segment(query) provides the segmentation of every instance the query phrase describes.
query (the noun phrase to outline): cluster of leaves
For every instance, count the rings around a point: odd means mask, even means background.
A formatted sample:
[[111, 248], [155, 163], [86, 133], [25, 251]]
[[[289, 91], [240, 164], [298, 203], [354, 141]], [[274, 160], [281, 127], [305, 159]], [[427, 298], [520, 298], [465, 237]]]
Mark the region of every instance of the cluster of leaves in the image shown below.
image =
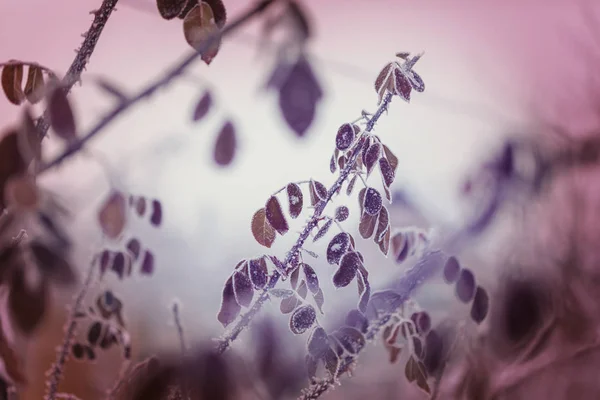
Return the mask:
[[121, 346], [123, 351], [123, 357], [128, 360], [131, 358], [131, 345], [129, 335], [125, 329], [125, 325], [123, 317], [123, 303], [112, 291], [106, 290], [97, 296], [95, 303], [95, 307], [90, 306], [86, 310], [82, 310], [76, 313], [76, 319], [89, 319], [90, 323], [87, 330], [86, 337], [84, 342], [76, 342], [72, 344], [70, 352], [74, 359], [80, 361], [93, 361], [97, 358], [96, 350], [106, 351], [117, 345]]
[[466, 304], [471, 303], [470, 317], [479, 325], [485, 319], [489, 311], [489, 297], [486, 290], [482, 287], [476, 284], [475, 277], [472, 271], [469, 269], [461, 267], [456, 257], [452, 256], [448, 258], [443, 270], [444, 280], [449, 284], [455, 284], [455, 294], [460, 301]]

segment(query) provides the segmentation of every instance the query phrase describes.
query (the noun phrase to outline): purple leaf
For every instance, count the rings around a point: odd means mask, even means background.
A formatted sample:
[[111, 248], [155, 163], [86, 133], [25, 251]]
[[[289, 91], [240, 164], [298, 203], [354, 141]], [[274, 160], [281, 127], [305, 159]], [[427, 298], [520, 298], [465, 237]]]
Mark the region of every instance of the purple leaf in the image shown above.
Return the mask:
[[323, 357], [329, 348], [328, 336], [325, 330], [321, 327], [317, 326], [312, 331], [307, 343], [308, 350], [309, 354], [318, 359]]
[[368, 214], [372, 216], [377, 215], [380, 211], [382, 207], [382, 199], [380, 193], [376, 189], [369, 187], [366, 191], [365, 195], [364, 204], [364, 211]]
[[336, 148], [341, 151], [345, 151], [350, 148], [356, 137], [356, 132], [353, 126], [349, 123], [345, 123], [339, 127], [336, 136]]
[[263, 257], [258, 259], [253, 259], [249, 261], [249, 276], [251, 281], [255, 288], [260, 289], [264, 288], [267, 282], [268, 275], [268, 271], [267, 267], [266, 262]]
[[395, 178], [395, 174], [388, 160], [387, 159], [383, 157], [379, 159], [379, 163], [382, 180], [384, 184], [386, 187], [390, 187], [393, 182]]
[[305, 275], [306, 279], [306, 282], [309, 290], [314, 294], [318, 292], [320, 288], [319, 286], [319, 282], [317, 274], [311, 266], [307, 264], [303, 264], [303, 271]]
[[76, 140], [76, 125], [74, 115], [66, 93], [62, 87], [57, 87], [50, 92], [48, 100], [48, 109], [51, 127], [58, 136], [62, 139], [69, 142]]
[[152, 204], [152, 213], [150, 219], [151, 224], [154, 226], [159, 226], [162, 222], [162, 206], [160, 202], [158, 200], [154, 199], [151, 204]]
[[303, 207], [303, 194], [301, 189], [298, 184], [293, 183], [289, 183], [286, 188], [288, 199], [289, 212], [292, 219], [297, 218], [301, 212]]
[[344, 348], [347, 351], [351, 354], [358, 354], [366, 344], [366, 340], [362, 333], [356, 329], [352, 327], [344, 326], [335, 331], [334, 335], [336, 338]]
[[349, 211], [348, 207], [344, 206], [340, 206], [336, 208], [335, 213], [335, 220], [339, 222], [342, 222], [346, 220], [349, 216]]
[[214, 147], [213, 158], [216, 164], [220, 166], [226, 166], [230, 164], [234, 157], [237, 146], [237, 142], [235, 128], [231, 121], [226, 121], [222, 127], [217, 137]]
[[365, 333], [367, 331], [369, 323], [368, 320], [363, 313], [356, 309], [349, 311], [346, 317], [345, 321], [346, 325], [357, 329], [361, 332]]
[[327, 260], [329, 264], [337, 264], [345, 253], [347, 252], [350, 246], [350, 238], [348, 234], [344, 232], [341, 232], [334, 236], [330, 242], [327, 249]]
[[266, 211], [266, 218], [272, 227], [281, 235], [283, 235], [288, 232], [289, 228], [279, 202], [276, 196], [271, 196], [267, 202], [265, 207]]
[[293, 313], [290, 318], [290, 330], [295, 334], [302, 334], [311, 327], [312, 327], [316, 320], [316, 312], [314, 308], [310, 305], [305, 305], [296, 309]]
[[240, 305], [246, 307], [250, 306], [253, 296], [254, 292], [251, 281], [247, 274], [240, 271], [236, 271], [233, 275], [233, 285], [236, 302]]
[[367, 176], [369, 176], [373, 169], [376, 163], [380, 159], [381, 153], [381, 149], [382, 147], [380, 143], [376, 142], [371, 144], [368, 148], [364, 154], [363, 162], [367, 170]]
[[472, 272], [468, 269], [462, 269], [459, 274], [458, 280], [455, 285], [456, 293], [457, 297], [463, 302], [466, 303], [470, 302], [473, 298], [475, 294], [475, 278]]
[[409, 80], [405, 75], [399, 68], [394, 68], [394, 79], [395, 93], [404, 99], [405, 101], [410, 102], [410, 98], [412, 86]]
[[144, 257], [142, 263], [141, 269], [141, 273], [144, 274], [149, 275], [153, 273], [154, 269], [154, 257], [152, 253], [148, 250], [146, 250], [144, 254]]
[[141, 245], [138, 239], [134, 238], [131, 238], [128, 242], [126, 246], [127, 249], [131, 255], [133, 260], [137, 261], [141, 251]]
[[489, 298], [487, 293], [482, 287], [478, 286], [476, 290], [471, 308], [470, 315], [473, 320], [474, 321], [479, 324], [485, 319], [488, 313], [489, 307]]
[[455, 256], [450, 256], [446, 262], [443, 271], [443, 275], [446, 282], [450, 284], [455, 282], [458, 278], [460, 270], [460, 265]]
[[313, 239], [313, 242], [315, 242], [321, 238], [326, 235], [331, 226], [333, 222], [333, 220], [329, 219], [319, 230]]
[[362, 265], [360, 258], [356, 252], [349, 252], [344, 254], [340, 261], [340, 265], [338, 269], [334, 275], [333, 280], [334, 285], [338, 288], [347, 286], [355, 278], [359, 265]]
[[210, 91], [206, 91], [197, 103], [193, 115], [193, 121], [195, 122], [199, 121], [205, 117], [211, 109], [213, 101]]
[[236, 302], [233, 284], [233, 277], [230, 277], [225, 284], [222, 294], [222, 300], [220, 310], [217, 316], [218, 321], [225, 327], [226, 327], [232, 322], [236, 319], [241, 309], [240, 305]]

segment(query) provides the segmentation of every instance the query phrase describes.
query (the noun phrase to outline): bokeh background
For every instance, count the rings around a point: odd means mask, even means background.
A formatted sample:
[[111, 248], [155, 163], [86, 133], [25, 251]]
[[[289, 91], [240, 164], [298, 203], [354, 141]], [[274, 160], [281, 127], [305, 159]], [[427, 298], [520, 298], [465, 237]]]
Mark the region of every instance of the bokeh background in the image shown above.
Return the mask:
[[[76, 258], [82, 272], [100, 238], [94, 214], [110, 183], [127, 191], [161, 199], [166, 220], [160, 229], [149, 228], [144, 221], [132, 221], [127, 230], [155, 252], [158, 267], [152, 278], [136, 276], [121, 283], [112, 278], [97, 284], [96, 290], [109, 287], [125, 300], [125, 309], [134, 337], [144, 349], [178, 347], [169, 307], [175, 298], [180, 300], [188, 340], [192, 342], [222, 332], [216, 318], [222, 285], [238, 260], [265, 253], [254, 241], [249, 230], [251, 216], [272, 193], [289, 182], [314, 178], [328, 184], [335, 180], [328, 167], [335, 133], [341, 123], [356, 119], [362, 110], [375, 111], [377, 97], [372, 85], [378, 72], [398, 51], [425, 52], [416, 69], [426, 82], [426, 92], [414, 95], [410, 105], [396, 99], [375, 130], [401, 160], [394, 189], [408, 195], [421, 211], [419, 218], [398, 212], [398, 223], [420, 223], [447, 229], [461, 227], [474, 206], [460, 197], [459, 189], [466, 176], [496, 150], [507, 134], [529, 134], [541, 119], [567, 125], [572, 133], [584, 132], [598, 122], [590, 89], [597, 83], [592, 67], [600, 40], [600, 28], [593, 28], [600, 15], [600, 5], [592, 0], [410, 1], [305, 0], [303, 4], [310, 15], [315, 34], [308, 48], [325, 95], [306, 139], [296, 139], [279, 114], [275, 97], [261, 88], [275, 63], [273, 51], [258, 52], [257, 39], [261, 24], [257, 21], [226, 41], [210, 67], [197, 62], [186, 75], [113, 122], [88, 148], [102, 160], [102, 165], [86, 156], [76, 157], [42, 180], [45, 186], [60, 195], [74, 214], [70, 227], [76, 246]], [[82, 133], [110, 108], [112, 99], [94, 86], [93, 79], [103, 77], [131, 94], [159, 76], [190, 49], [184, 39], [180, 20], [160, 20], [152, 0], [120, 0], [117, 11], [110, 18], [82, 81], [71, 94]], [[0, 60], [36, 61], [62, 73], [68, 68], [92, 18], [89, 12], [100, 5], [100, 0], [0, 0]], [[220, 170], [212, 164], [211, 151], [219, 126], [228, 118], [235, 123], [241, 140], [234, 164]], [[32, 369], [41, 375], [53, 356], [53, 346], [43, 344], [61, 336], [64, 297], [59, 297], [57, 309], [43, 330], [39, 346], [26, 354]], [[360, 244], [379, 283], [398, 271], [398, 267], [365, 242]], [[208, 120], [191, 123], [194, 102], [209, 88], [217, 103]], [[490, 265], [502, 242], [492, 237], [472, 254], [483, 266]], [[327, 290], [325, 311], [333, 312], [354, 296], [354, 290]], [[18, 122], [19, 108], [0, 100], [0, 122], [3, 127]], [[92, 387], [81, 379], [73, 384], [90, 398], [111, 378], [100, 378]], [[296, 237], [291, 231], [286, 238], [279, 237], [270, 254], [281, 254]], [[230, 17], [244, 11], [250, 1], [227, 0], [226, 4]], [[61, 142], [50, 136], [45, 148], [48, 158], [62, 150]], [[334, 272], [319, 261], [323, 281]], [[342, 196], [334, 204], [349, 203], [355, 210], [355, 199]], [[31, 398], [40, 398], [40, 388], [32, 389]], [[352, 217], [345, 226], [357, 225]], [[316, 252], [327, 243], [315, 246]]]

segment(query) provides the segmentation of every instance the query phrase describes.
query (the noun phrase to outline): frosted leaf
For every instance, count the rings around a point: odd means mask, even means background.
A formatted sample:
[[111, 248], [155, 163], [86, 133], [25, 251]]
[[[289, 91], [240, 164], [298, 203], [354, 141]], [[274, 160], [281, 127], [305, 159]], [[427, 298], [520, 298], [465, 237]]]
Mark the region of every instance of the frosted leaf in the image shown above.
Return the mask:
[[240, 306], [248, 307], [251, 303], [253, 296], [254, 292], [251, 280], [246, 274], [240, 271], [236, 271], [233, 275], [233, 284], [236, 301]]
[[313, 383], [316, 376], [318, 365], [318, 359], [317, 359], [313, 357], [309, 354], [308, 353], [305, 357], [305, 362], [307, 370], [307, 374], [311, 383]]
[[489, 307], [489, 298], [487, 293], [482, 287], [478, 286], [476, 290], [471, 308], [470, 315], [473, 320], [474, 321], [479, 324], [485, 319], [488, 313]]
[[181, 13], [185, 6], [188, 0], [157, 0], [157, 7], [162, 18], [168, 20], [172, 19], [176, 17]]
[[371, 215], [364, 213], [361, 218], [359, 225], [359, 232], [364, 239], [369, 239], [374, 233], [377, 225], [378, 215]]
[[280, 260], [275, 256], [271, 255], [267, 256], [269, 257], [270, 261], [274, 264], [277, 269], [283, 273], [285, 272], [286, 267], [281, 260]]
[[280, 312], [285, 315], [291, 313], [300, 303], [299, 299], [294, 296], [293, 296], [282, 299], [280, 303]]
[[394, 174], [398, 165], [398, 159], [395, 155], [389, 148], [388, 146], [384, 144], [383, 146], [383, 150], [385, 158], [389, 163]]
[[349, 211], [348, 207], [344, 206], [340, 206], [336, 208], [335, 213], [335, 220], [339, 222], [342, 222], [346, 220], [349, 216]]
[[359, 300], [358, 307], [361, 312], [366, 313], [371, 291], [369, 282], [365, 279], [364, 282], [364, 289], [361, 291]]
[[322, 306], [324, 305], [324, 297], [322, 289], [319, 289], [313, 296], [315, 303], [319, 309], [319, 311], [323, 314]]
[[351, 354], [358, 354], [366, 344], [366, 340], [363, 334], [356, 329], [348, 326], [344, 326], [335, 331], [334, 335], [336, 338], [344, 348], [347, 351]]
[[378, 312], [390, 313], [395, 311], [404, 301], [404, 297], [392, 290], [382, 290], [376, 292], [372, 294], [371, 299], [369, 306], [370, 310], [372, 308]]
[[325, 354], [323, 359], [325, 364], [325, 368], [331, 377], [337, 377], [338, 375], [340, 361], [338, 356], [335, 351], [330, 348]]
[[316, 320], [316, 312], [314, 308], [310, 305], [305, 305], [296, 309], [293, 313], [290, 318], [290, 330], [295, 334], [302, 334], [311, 327], [312, 327]]
[[396, 263], [402, 263], [408, 258], [410, 249], [410, 244], [407, 239], [407, 235], [403, 232], [397, 232], [392, 236], [391, 240], [393, 256], [394, 256]]
[[317, 274], [311, 266], [307, 264], [303, 264], [303, 271], [305, 275], [306, 279], [306, 283], [308, 287], [309, 290], [314, 294], [318, 292], [320, 288], [319, 286], [319, 282]]
[[339, 127], [336, 137], [336, 148], [341, 151], [345, 151], [350, 148], [356, 137], [356, 133], [354, 129], [351, 124], [345, 123]]
[[356, 329], [363, 333], [366, 333], [369, 324], [368, 320], [363, 313], [356, 309], [349, 311], [346, 317], [345, 321], [346, 325], [347, 325]]
[[422, 79], [419, 74], [418, 74], [414, 71], [411, 70], [409, 74], [409, 80], [413, 89], [418, 92], [423, 92], [425, 89], [425, 85]]
[[267, 202], [265, 207], [266, 213], [266, 218], [272, 227], [281, 235], [283, 235], [288, 232], [289, 228], [287, 221], [284, 215], [280, 204], [276, 196], [271, 196]]
[[218, 321], [225, 327], [235, 320], [241, 310], [240, 306], [235, 299], [235, 295], [233, 285], [233, 277], [230, 277], [225, 284], [222, 294], [222, 300], [220, 310], [217, 316]]
[[346, 194], [349, 196], [351, 195], [355, 186], [356, 180], [357, 182], [358, 175], [354, 175], [352, 179], [350, 180], [346, 190]]
[[310, 187], [311, 203], [314, 206], [323, 200], [326, 200], [327, 196], [327, 188], [321, 183], [311, 179], [309, 187]]
[[381, 144], [377, 142], [371, 144], [364, 154], [363, 162], [367, 170], [367, 176], [369, 176], [378, 160], [380, 159], [381, 153]]
[[344, 232], [341, 232], [334, 236], [330, 242], [327, 249], [327, 260], [329, 264], [337, 264], [345, 253], [348, 251], [350, 243], [350, 238], [348, 234]]
[[333, 222], [333, 220], [329, 219], [319, 230], [313, 239], [313, 242], [315, 242], [325, 236], [330, 228]]
[[289, 183], [286, 188], [287, 193], [288, 197], [288, 203], [290, 216], [294, 219], [298, 217], [302, 210], [303, 206], [303, 194], [301, 189], [298, 184], [293, 183]]
[[356, 252], [349, 252], [344, 254], [340, 261], [340, 265], [338, 269], [334, 275], [333, 280], [334, 285], [338, 288], [347, 286], [355, 278], [358, 267], [362, 264], [360, 258]]
[[266, 208], [261, 208], [255, 212], [252, 218], [251, 225], [251, 230], [254, 237], [257, 242], [265, 247], [270, 248], [275, 240], [276, 232], [269, 222], [266, 218]]
[[384, 239], [384, 235], [391, 229], [389, 218], [389, 214], [386, 207], [382, 205], [379, 215], [377, 227], [374, 238], [375, 243], [380, 243]]
[[206, 117], [212, 106], [213, 101], [211, 93], [207, 90], [198, 101], [194, 109], [192, 120], [196, 122]]
[[377, 215], [380, 211], [382, 207], [382, 199], [380, 193], [376, 189], [369, 187], [366, 191], [364, 202], [364, 211], [368, 214], [373, 216]]
[[300, 266], [296, 267], [290, 274], [290, 284], [293, 290], [294, 289], [295, 290], [297, 288], [300, 272]]
[[382, 69], [376, 79], [375, 84], [375, 89], [378, 95], [378, 105], [381, 103], [386, 92], [391, 90], [393, 86], [393, 73], [394, 67], [393, 69], [394, 63], [389, 63]]
[[374, 140], [372, 136], [362, 137], [363, 140], [360, 144], [361, 148], [361, 159], [363, 164], [366, 157], [366, 154], [371, 145]]
[[466, 303], [470, 302], [473, 298], [475, 294], [475, 278], [473, 274], [470, 270], [465, 268], [460, 271], [458, 279], [455, 285], [456, 293], [457, 297], [463, 302]]
[[382, 239], [379, 243], [379, 248], [382, 253], [386, 256], [388, 255], [390, 242], [390, 229], [388, 229], [385, 233]]
[[99, 211], [98, 216], [98, 220], [104, 234], [111, 239], [117, 239], [124, 229], [126, 221], [126, 203], [125, 198], [121, 192], [113, 191], [106, 199]]
[[294, 296], [294, 291], [293, 291], [289, 289], [276, 288], [274, 289], [269, 290], [269, 295], [270, 295], [277, 298], [288, 298], [292, 296]]
[[334, 174], [337, 168], [336, 158], [333, 154], [330, 160], [330, 172]]
[[396, 54], [396, 56], [404, 60], [406, 60], [410, 55], [410, 53], [408, 52], [400, 52]]
[[409, 80], [400, 68], [394, 68], [394, 94], [397, 94], [407, 102], [410, 102], [410, 97], [412, 89], [412, 86]]
[[265, 259], [263, 257], [258, 259], [253, 259], [249, 261], [249, 276], [251, 281], [255, 288], [260, 289], [264, 288], [266, 286], [268, 277], [268, 271]]
[[325, 330], [321, 327], [317, 325], [312, 331], [309, 338], [307, 343], [308, 351], [310, 355], [316, 358], [322, 358], [325, 354], [329, 348], [328, 336]]
[[393, 182], [395, 178], [395, 175], [393, 170], [390, 164], [386, 158], [380, 158], [379, 161], [380, 170], [382, 179], [383, 182], [385, 187], [390, 187]]
[[458, 278], [460, 271], [460, 265], [456, 257], [452, 256], [448, 258], [445, 264], [443, 271], [444, 280], [448, 283], [454, 283]]
[[358, 201], [360, 209], [360, 215], [362, 216], [364, 213], [364, 205], [366, 190], [367, 189], [363, 187], [359, 192], [358, 197]]

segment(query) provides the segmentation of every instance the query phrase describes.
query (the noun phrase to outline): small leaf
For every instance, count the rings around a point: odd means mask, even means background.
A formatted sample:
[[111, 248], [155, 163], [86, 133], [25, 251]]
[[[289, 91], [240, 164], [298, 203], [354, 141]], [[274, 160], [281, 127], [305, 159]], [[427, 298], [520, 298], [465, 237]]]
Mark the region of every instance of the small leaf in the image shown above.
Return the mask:
[[409, 80], [400, 68], [394, 68], [394, 94], [396, 94], [402, 98], [407, 102], [410, 102], [410, 97], [412, 89], [412, 86]]
[[[183, 27], [185, 38], [189, 45], [198, 51], [203, 49], [207, 40], [217, 34], [220, 29], [215, 20], [211, 6], [203, 1], [196, 5], [188, 12], [184, 18]], [[217, 54], [222, 40], [218, 38], [212, 42], [208, 49], [202, 53], [201, 58], [208, 66]]]
[[227, 166], [232, 162], [237, 148], [237, 143], [235, 128], [231, 121], [226, 121], [222, 127], [217, 137], [214, 148], [213, 157], [216, 164], [220, 166]]
[[431, 318], [427, 312], [422, 311], [420, 312], [416, 312], [411, 315], [411, 319], [415, 325], [418, 334], [423, 335], [429, 331], [431, 327]]
[[58, 86], [50, 91], [48, 99], [48, 110], [51, 126], [55, 133], [62, 139], [68, 142], [71, 142], [75, 140], [77, 135], [76, 124], [73, 112], [70, 102], [67, 97], [66, 91], [62, 87]]
[[217, 316], [218, 321], [225, 327], [226, 327], [232, 322], [236, 319], [241, 309], [240, 305], [236, 302], [233, 284], [233, 277], [230, 277], [225, 284], [222, 294], [222, 300], [220, 310]]
[[84, 351], [84, 347], [82, 344], [78, 343], [74, 343], [71, 347], [71, 353], [76, 360], [80, 360], [83, 359], [85, 353]]
[[423, 361], [423, 365], [426, 371], [432, 374], [439, 369], [442, 363], [443, 351], [443, 342], [441, 337], [435, 330], [431, 330], [427, 335], [425, 339], [425, 356]]
[[340, 265], [338, 269], [334, 275], [333, 280], [334, 285], [338, 288], [347, 286], [355, 278], [358, 268], [362, 263], [357, 252], [349, 252], [344, 254], [340, 261]]
[[390, 164], [386, 158], [380, 158], [379, 161], [380, 170], [382, 179], [383, 182], [385, 187], [390, 187], [393, 182], [395, 178], [395, 175], [393, 170]]
[[334, 174], [337, 168], [336, 158], [333, 154], [330, 160], [330, 172]]
[[456, 257], [452, 256], [448, 258], [445, 264], [443, 271], [444, 280], [449, 284], [456, 282], [458, 278], [460, 271], [460, 265]]
[[254, 292], [251, 281], [247, 274], [237, 271], [233, 275], [233, 283], [235, 298], [237, 303], [242, 306], [247, 307], [251, 304]]
[[386, 92], [393, 88], [393, 69], [394, 63], [389, 63], [382, 69], [376, 79], [375, 84], [375, 89], [378, 95], [378, 101], [377, 105], [380, 105]]
[[269, 289], [269, 295], [270, 295], [277, 298], [288, 298], [294, 296], [294, 291], [287, 289], [279, 288]]
[[364, 211], [368, 214], [372, 216], [377, 215], [380, 211], [382, 207], [382, 199], [380, 193], [376, 189], [369, 187], [366, 191], [365, 195], [364, 204]]
[[327, 189], [321, 182], [313, 180], [311, 180], [310, 183], [311, 191], [311, 195], [315, 195], [315, 200], [314, 200], [312, 205], [316, 205], [319, 201], [323, 201], [327, 199], [327, 195], [328, 193]]
[[297, 292], [298, 296], [300, 296], [303, 300], [307, 298], [306, 297], [308, 293], [308, 291], [306, 283], [303, 279], [296, 292]]
[[10, 64], [3, 67], [1, 77], [2, 87], [6, 97], [13, 105], [19, 105], [23, 102], [25, 95], [22, 90], [23, 68], [23, 64], [15, 61]]
[[331, 226], [333, 222], [332, 218], [331, 220], [330, 218], [319, 230], [313, 239], [313, 242], [315, 242], [326, 235]]
[[275, 230], [267, 220], [266, 217], [266, 208], [262, 208], [257, 210], [253, 216], [251, 224], [251, 229], [254, 237], [257, 242], [263, 246], [270, 248], [275, 240], [276, 232]]
[[290, 282], [292, 289], [296, 290], [297, 287], [300, 274], [300, 266], [296, 267], [290, 274]]
[[380, 159], [381, 153], [381, 143], [376, 142], [371, 144], [367, 150], [363, 159], [363, 162], [367, 170], [367, 176], [369, 176], [378, 160]]
[[174, 18], [178, 16], [183, 10], [186, 5], [187, 0], [156, 0], [158, 10], [162, 18], [169, 20]]
[[398, 159], [394, 154], [389, 148], [389, 147], [384, 144], [383, 147], [384, 154], [387, 161], [388, 161], [391, 168], [394, 174], [398, 165]]
[[308, 287], [309, 290], [314, 294], [315, 294], [320, 290], [318, 277], [316, 273], [312, 267], [310, 265], [306, 264], [302, 264], [304, 273], [306, 278], [306, 283]]
[[414, 356], [410, 356], [405, 367], [405, 374], [408, 381], [411, 382], [416, 381], [417, 385], [423, 390], [427, 393], [430, 393], [430, 389], [428, 385], [425, 370], [423, 364], [415, 360]]
[[335, 220], [339, 222], [342, 222], [346, 220], [349, 216], [349, 211], [348, 207], [344, 206], [340, 206], [336, 208], [335, 213]]
[[365, 279], [364, 285], [365, 289], [361, 291], [358, 307], [361, 312], [366, 313], [369, 300], [370, 300], [370, 295], [371, 291], [369, 282]]
[[341, 232], [334, 236], [330, 242], [327, 249], [327, 260], [329, 264], [338, 264], [343, 255], [347, 252], [350, 246], [350, 237], [346, 232]]
[[425, 88], [425, 85], [422, 79], [419, 74], [418, 74], [414, 71], [411, 70], [408, 76], [412, 87], [415, 91], [420, 92], [424, 92]]
[[225, 6], [222, 0], [202, 0], [209, 5], [213, 13], [214, 19], [216, 23], [219, 28], [223, 28], [227, 20], [227, 15]]
[[290, 296], [281, 300], [280, 307], [280, 312], [285, 315], [291, 313], [300, 303], [299, 299], [298, 298], [294, 296]]
[[358, 177], [358, 175], [354, 175], [352, 179], [350, 180], [346, 190], [346, 194], [349, 196], [351, 195]]
[[199, 100], [196, 104], [193, 115], [192, 120], [196, 122], [200, 121], [208, 115], [213, 103], [211, 92], [207, 90]]
[[379, 243], [379, 247], [380, 251], [385, 255], [383, 256], [387, 256], [389, 251], [390, 237], [390, 229], [388, 229], [385, 233], [382, 239]]
[[311, 327], [312, 327], [316, 320], [316, 312], [314, 308], [310, 305], [305, 305], [296, 309], [293, 313], [290, 318], [290, 330], [295, 334], [302, 334]]
[[146, 206], [146, 201], [145, 197], [141, 196], [139, 196], [135, 202], [135, 209], [138, 216], [143, 217], [145, 213], [147, 207]]
[[30, 65], [28, 69], [28, 74], [24, 90], [24, 94], [30, 104], [35, 104], [42, 100], [44, 92], [44, 83], [43, 70], [39, 67], [34, 65]]
[[279, 107], [284, 118], [289, 127], [293, 130], [298, 137], [303, 137], [311, 126], [315, 116], [317, 103], [323, 96], [322, 90], [306, 57], [301, 56], [291, 68], [286, 79], [280, 87], [279, 94]]
[[388, 211], [386, 207], [382, 206], [379, 213], [377, 227], [374, 238], [375, 243], [379, 243], [384, 240], [384, 236], [391, 228]]
[[92, 345], [96, 345], [100, 337], [102, 330], [102, 323], [97, 321], [90, 326], [88, 330], [87, 337], [88, 342]]
[[147, 249], [144, 253], [144, 257], [142, 263], [141, 269], [141, 273], [146, 275], [150, 275], [153, 273], [154, 269], [154, 257], [153, 253], [148, 250]]
[[289, 183], [286, 188], [288, 199], [289, 212], [292, 219], [297, 218], [301, 212], [303, 207], [303, 194], [301, 189], [298, 184], [293, 183]]
[[115, 191], [108, 195], [101, 208], [98, 214], [98, 220], [103, 231], [106, 236], [112, 239], [116, 239], [124, 230], [126, 222], [126, 203], [125, 198], [121, 192]]
[[356, 137], [356, 133], [354, 129], [351, 124], [345, 123], [339, 127], [336, 136], [336, 148], [341, 151], [345, 151], [349, 149]]
[[271, 196], [267, 202], [265, 207], [266, 213], [266, 219], [270, 224], [280, 235], [284, 235], [288, 232], [289, 228], [287, 221], [284, 215], [280, 204], [276, 196]]
[[328, 336], [325, 330], [322, 327], [318, 326], [314, 328], [309, 337], [307, 344], [309, 354], [318, 359], [323, 357], [329, 348]]
[[463, 302], [466, 303], [470, 302], [473, 298], [475, 294], [476, 289], [475, 284], [475, 278], [472, 272], [468, 269], [461, 269], [458, 279], [455, 285], [456, 293], [457, 297]]
[[392, 250], [396, 263], [402, 263], [408, 258], [410, 249], [410, 245], [404, 232], [397, 232], [391, 237]]
[[359, 225], [359, 232], [364, 239], [368, 239], [372, 237], [375, 231], [375, 227], [377, 226], [378, 216], [369, 215], [368, 213], [364, 213], [361, 218]]
[[260, 258], [258, 259], [253, 259], [249, 261], [249, 273], [250, 279], [255, 288], [260, 289], [264, 288], [266, 286], [268, 277], [268, 271], [266, 262], [264, 258]]
[[368, 320], [363, 313], [356, 309], [353, 310], [349, 311], [346, 317], [345, 322], [348, 326], [355, 328], [361, 332], [366, 334], [369, 324]]
[[473, 320], [474, 321], [479, 324], [485, 319], [488, 313], [489, 307], [489, 298], [487, 292], [481, 286], [477, 286], [475, 294], [471, 308], [470, 315]]
[[131, 238], [128, 242], [126, 246], [127, 249], [131, 255], [133, 260], [136, 262], [141, 252], [141, 245], [138, 239], [134, 238]]
[[319, 289], [319, 291], [313, 295], [313, 300], [314, 298], [315, 303], [319, 309], [322, 315], [323, 313], [322, 308], [324, 304], [324, 297], [322, 289]]
[[345, 326], [338, 329], [334, 334], [336, 338], [344, 348], [347, 351], [351, 354], [358, 354], [366, 344], [366, 340], [362, 333], [356, 329], [348, 326]]

